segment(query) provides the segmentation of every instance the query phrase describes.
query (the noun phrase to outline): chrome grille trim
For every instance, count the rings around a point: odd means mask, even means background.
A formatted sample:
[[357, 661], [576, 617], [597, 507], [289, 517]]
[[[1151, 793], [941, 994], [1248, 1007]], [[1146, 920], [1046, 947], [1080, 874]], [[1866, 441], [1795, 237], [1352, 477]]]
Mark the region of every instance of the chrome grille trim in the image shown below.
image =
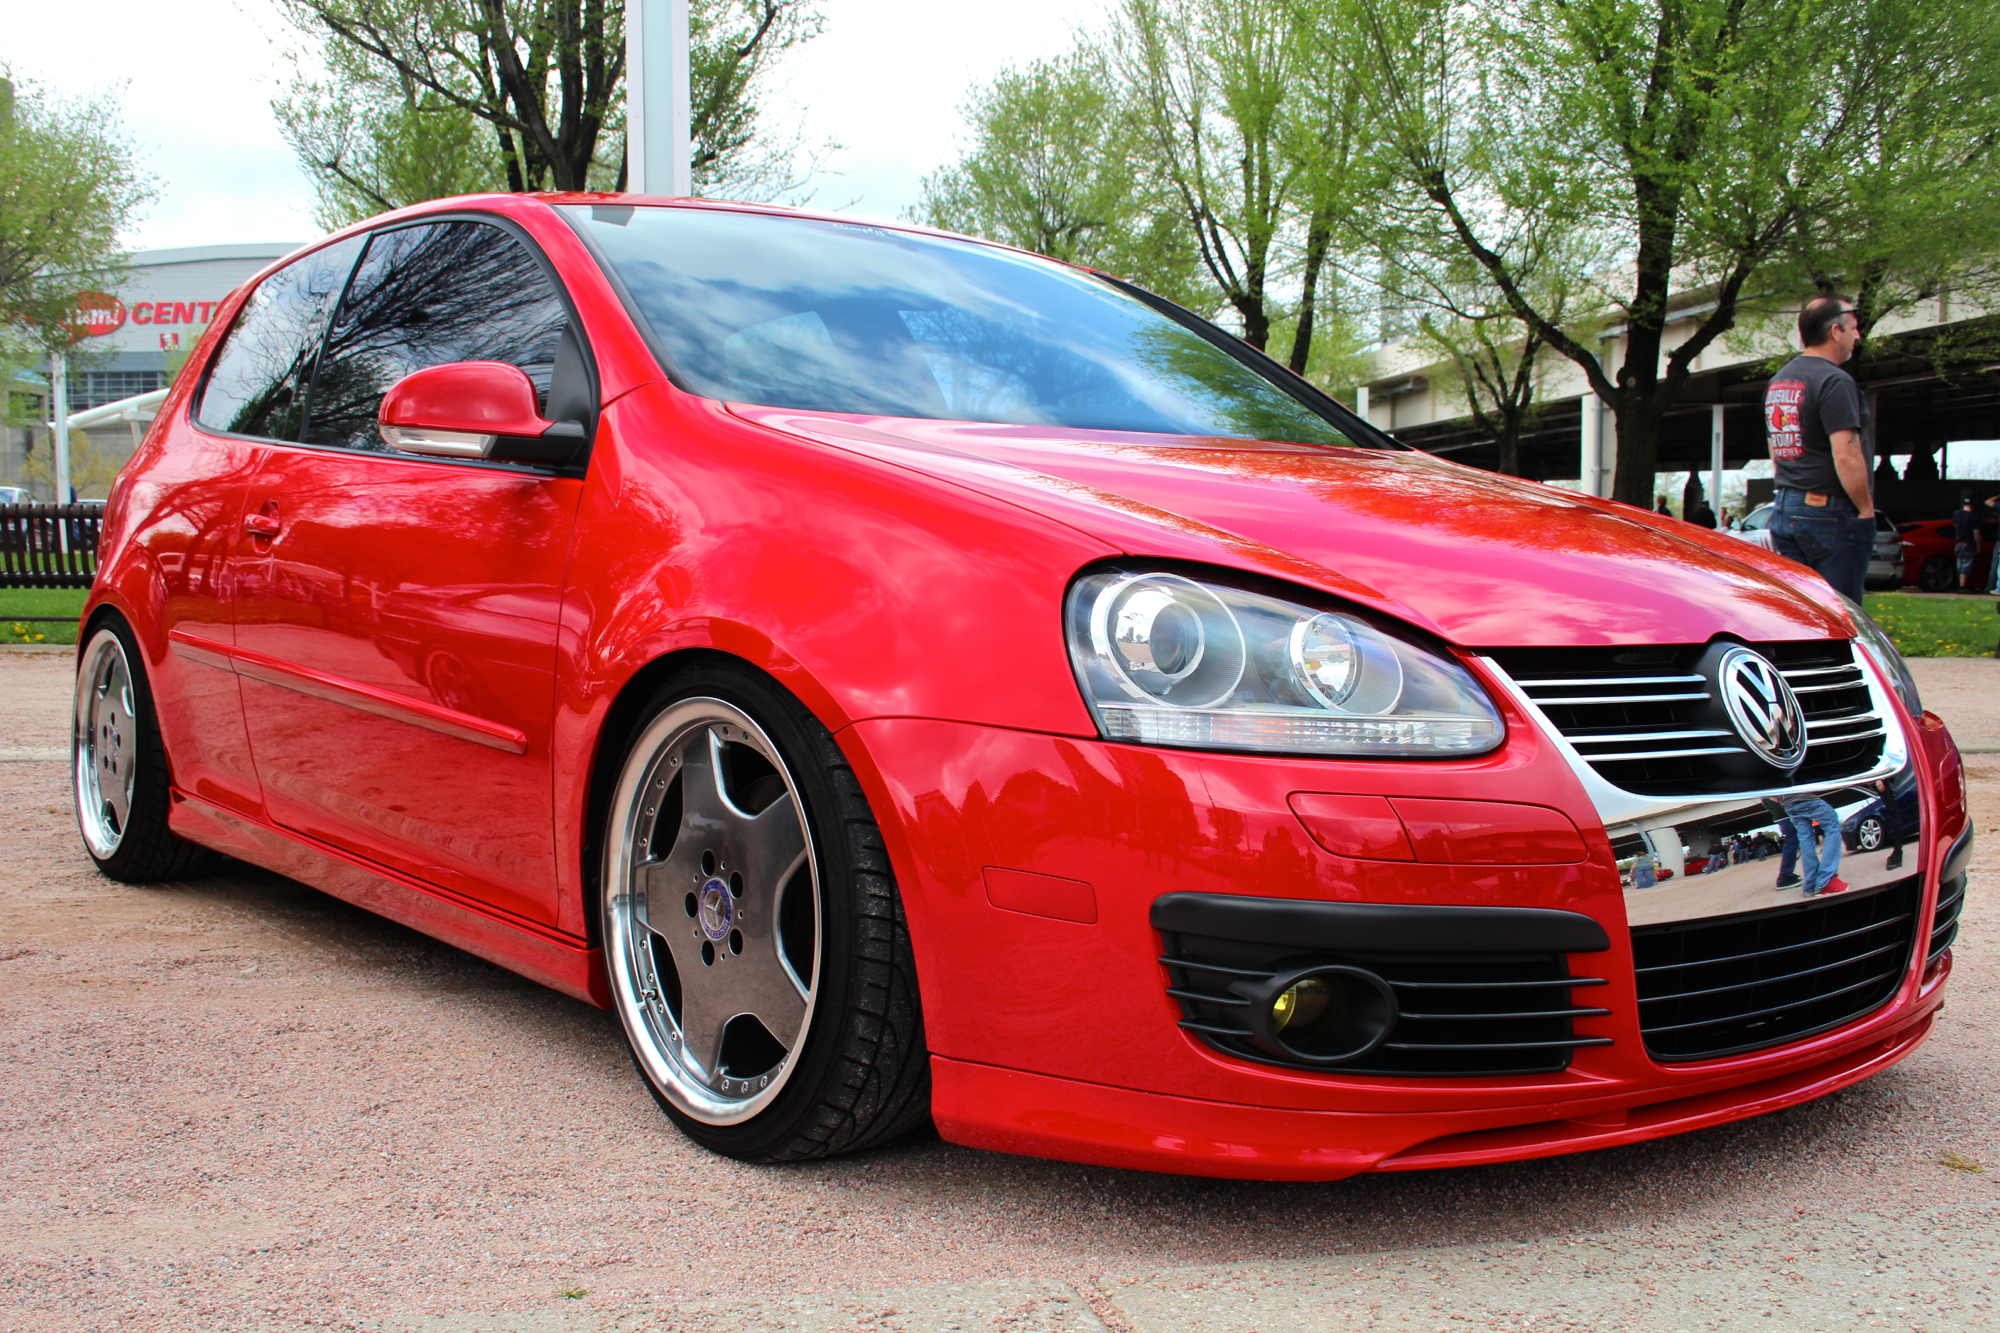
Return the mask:
[[[1896, 715], [1888, 686], [1869, 659], [1844, 641], [1853, 655], [1849, 663], [1780, 669], [1789, 684], [1795, 676], [1814, 685], [1835, 674], [1854, 677], [1840, 688], [1865, 691], [1865, 703], [1844, 720], [1873, 725], [1866, 734], [1809, 737], [1809, 753], [1823, 745], [1880, 739], [1880, 754], [1862, 770], [1724, 795], [1697, 790], [1654, 794], [1629, 791], [1603, 775], [1594, 764], [1619, 762], [1592, 750], [1596, 738], [1581, 730], [1568, 735], [1552, 721], [1542, 707], [1582, 702], [1550, 695], [1564, 685], [1601, 689], [1605, 679], [1627, 684], [1679, 683], [1703, 680], [1697, 675], [1606, 677], [1599, 673], [1562, 680], [1552, 679], [1546, 670], [1526, 672], [1517, 681], [1491, 652], [1477, 657], [1496, 689], [1512, 701], [1546, 739], [1563, 754], [1607, 825], [1643, 820], [1708, 802], [1739, 803], [1745, 799], [1817, 793], [1835, 785], [1857, 785], [1896, 775], [1909, 761], [1909, 744], [1901, 726], [1891, 724]], [[1663, 727], [1651, 737], [1662, 740], [1695, 729], [1682, 724]], [[1610, 735], [1640, 735], [1628, 726]], [[1635, 746], [1629, 753], [1651, 754], [1650, 749]], [[1808, 717], [1809, 724], [1837, 719]]]

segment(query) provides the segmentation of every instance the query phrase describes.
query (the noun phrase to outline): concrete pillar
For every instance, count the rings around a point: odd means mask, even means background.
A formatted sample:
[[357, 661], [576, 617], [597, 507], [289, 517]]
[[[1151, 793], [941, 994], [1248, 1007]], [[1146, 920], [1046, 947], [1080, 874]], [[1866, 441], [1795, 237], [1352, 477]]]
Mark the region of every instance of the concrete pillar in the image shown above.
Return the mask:
[[1722, 508], [1722, 474], [1725, 462], [1724, 447], [1724, 406], [1716, 403], [1711, 410], [1711, 468], [1708, 500], [1720, 523]]
[[635, 0], [626, 6], [627, 63], [627, 185], [632, 192], [687, 196], [693, 193], [691, 174], [691, 105], [688, 0]]
[[1587, 494], [1602, 495], [1600, 471], [1601, 459], [1601, 415], [1597, 410], [1597, 398], [1587, 392], [1580, 400], [1580, 465], [1579, 480], [1581, 489]]
[[1363, 384], [1356, 387], [1356, 414], [1365, 421], [1370, 421], [1370, 398], [1368, 385]]
[[51, 354], [51, 419], [55, 503], [64, 504], [70, 501], [69, 401], [67, 378], [66, 357], [60, 352]]

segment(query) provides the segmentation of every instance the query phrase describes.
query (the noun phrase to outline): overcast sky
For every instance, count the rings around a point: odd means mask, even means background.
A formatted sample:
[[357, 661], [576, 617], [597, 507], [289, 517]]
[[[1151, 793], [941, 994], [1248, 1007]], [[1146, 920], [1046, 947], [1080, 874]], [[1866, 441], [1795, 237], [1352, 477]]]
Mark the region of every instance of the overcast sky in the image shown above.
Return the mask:
[[[311, 220], [311, 189], [276, 130], [268, 104], [289, 73], [281, 52], [293, 39], [269, 5], [256, 0], [91, 0], [35, 4], [11, 4], [1, 56], [21, 76], [69, 93], [121, 92], [127, 126], [141, 146], [145, 167], [160, 180], [160, 196], [128, 242], [139, 248], [308, 239], [319, 232]], [[822, 0], [827, 30], [778, 71], [766, 106], [780, 121], [800, 123], [810, 139], [844, 144], [829, 160], [814, 204], [892, 218], [916, 199], [921, 175], [952, 159], [962, 123], [957, 111], [970, 88], [1008, 66], [1065, 49], [1074, 25], [1101, 12], [1102, 0], [1020, 0], [980, 7], [905, 0]]]

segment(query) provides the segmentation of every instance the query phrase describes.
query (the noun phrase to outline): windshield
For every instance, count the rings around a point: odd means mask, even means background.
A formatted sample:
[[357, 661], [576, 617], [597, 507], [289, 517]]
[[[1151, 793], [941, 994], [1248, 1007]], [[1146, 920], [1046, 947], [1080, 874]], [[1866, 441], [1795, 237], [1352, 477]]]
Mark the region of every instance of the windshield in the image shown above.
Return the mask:
[[691, 391], [725, 401], [843, 413], [1328, 444], [1352, 443], [1337, 424], [1191, 328], [1103, 279], [1045, 260], [991, 247], [862, 225], [718, 210], [572, 205], [563, 210], [598, 249], [627, 289], [671, 371]]

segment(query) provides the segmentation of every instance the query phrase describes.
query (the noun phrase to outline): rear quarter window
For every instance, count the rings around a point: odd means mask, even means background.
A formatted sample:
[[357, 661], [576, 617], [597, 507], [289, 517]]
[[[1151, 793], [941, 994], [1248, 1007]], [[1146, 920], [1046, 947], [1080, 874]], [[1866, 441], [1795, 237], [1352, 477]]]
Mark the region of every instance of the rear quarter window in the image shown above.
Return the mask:
[[210, 369], [194, 416], [201, 425], [220, 432], [296, 441], [303, 423], [304, 400], [327, 320], [362, 249], [363, 238], [353, 237], [305, 256], [261, 281], [241, 308]]

